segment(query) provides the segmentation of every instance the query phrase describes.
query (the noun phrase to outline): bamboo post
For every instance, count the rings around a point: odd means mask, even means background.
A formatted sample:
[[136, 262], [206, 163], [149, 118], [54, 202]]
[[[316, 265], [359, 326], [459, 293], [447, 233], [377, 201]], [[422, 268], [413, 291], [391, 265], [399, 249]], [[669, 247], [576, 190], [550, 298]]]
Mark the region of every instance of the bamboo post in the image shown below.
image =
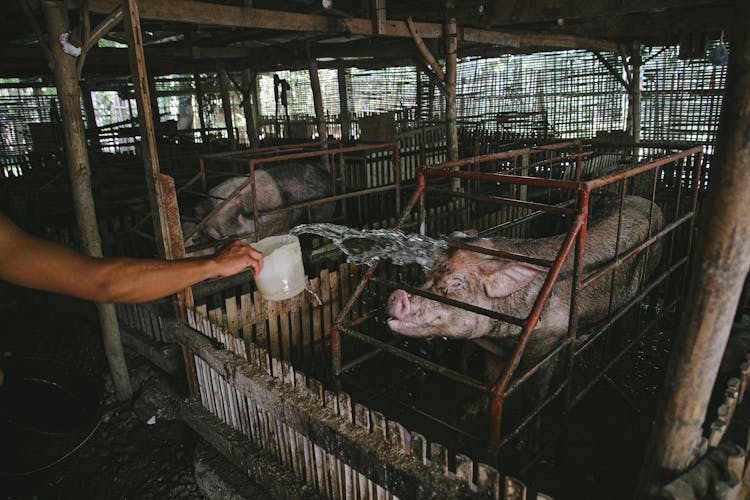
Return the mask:
[[229, 78], [226, 69], [220, 68], [218, 72], [219, 76], [220, 89], [225, 125], [226, 126], [230, 149], [235, 149], [236, 147], [235, 133], [234, 129], [231, 103], [229, 91]]
[[200, 126], [201, 142], [206, 145], [207, 142], [207, 135], [204, 111], [203, 96], [202, 85], [201, 78], [199, 73], [195, 73], [194, 78], [197, 106], [198, 106], [199, 122]]
[[346, 141], [352, 139], [351, 126], [351, 120], [349, 104], [347, 77], [348, 70], [344, 68], [339, 68], [337, 72], [338, 80], [338, 85], [340, 105], [341, 141]]
[[641, 85], [641, 74], [642, 58], [639, 46], [635, 50], [631, 59], [632, 69], [632, 75], [631, 84], [629, 90], [630, 94], [630, 98], [629, 102], [631, 107], [629, 115], [631, 120], [631, 133], [635, 143], [640, 142], [641, 134], [641, 100], [642, 96]]
[[[94, 257], [101, 257], [102, 253], [91, 186], [91, 173], [86, 145], [75, 58], [64, 53], [58, 40], [60, 35], [69, 31], [68, 13], [63, 1], [44, 1], [42, 4], [49, 36], [49, 47], [54, 59], [54, 74], [61, 111], [63, 133], [65, 138], [67, 158], [75, 211], [83, 252]], [[97, 308], [102, 329], [104, 347], [118, 400], [129, 400], [132, 395], [114, 304], [98, 304]]]
[[738, 2], [732, 36], [728, 76], [715, 165], [720, 165], [712, 182], [712, 192], [706, 209], [693, 266], [685, 311], [667, 372], [662, 405], [658, 409], [639, 482], [636, 498], [649, 498], [658, 494], [658, 489], [690, 465], [699, 442], [710, 396], [729, 334], [737, 305], [750, 264], [750, 219], [746, 216], [750, 202], [750, 122], [750, 2]]
[[252, 149], [256, 149], [259, 147], [258, 130], [256, 103], [257, 103], [257, 75], [249, 68], [242, 71], [242, 82], [244, 95], [243, 108], [246, 121], [246, 129], [249, 142]]
[[86, 114], [86, 119], [89, 126], [88, 129], [88, 135], [91, 141], [91, 147], [93, 151], [97, 153], [101, 151], [101, 144], [100, 146], [98, 127], [96, 121], [95, 109], [93, 103], [92, 93], [90, 87], [82, 84], [81, 87], [81, 94], [82, 94], [84, 110]]
[[159, 177], [160, 172], [149, 88], [145, 62], [137, 0], [122, 0], [125, 28], [128, 44], [129, 61], [137, 105], [141, 137], [141, 151], [146, 173], [146, 183], [148, 191], [155, 238], [160, 255], [166, 258], [173, 258], [168, 238], [169, 232], [167, 217], [164, 210], [164, 198]]
[[[322, 99], [322, 94], [319, 77], [317, 60], [311, 56], [308, 44], [306, 49], [310, 79], [316, 117], [317, 128], [321, 145], [321, 149], [327, 150], [327, 131], [325, 114]], [[328, 168], [328, 156], [323, 156], [324, 165]]]
[[[457, 24], [455, 14], [455, 0], [445, 0], [445, 21], [444, 26], [446, 70], [445, 73], [445, 84], [447, 89], [446, 102], [446, 130], [448, 161], [454, 161], [459, 159], [458, 148], [457, 116], [456, 105], [457, 52]], [[452, 179], [452, 189], [457, 191], [460, 187], [460, 179]]]

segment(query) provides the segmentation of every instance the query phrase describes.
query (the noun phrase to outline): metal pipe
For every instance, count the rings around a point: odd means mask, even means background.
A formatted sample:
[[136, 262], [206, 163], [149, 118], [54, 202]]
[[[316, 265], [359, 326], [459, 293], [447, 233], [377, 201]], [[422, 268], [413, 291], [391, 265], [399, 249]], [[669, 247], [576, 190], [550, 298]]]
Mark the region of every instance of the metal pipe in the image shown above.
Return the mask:
[[591, 191], [616, 182], [619, 180], [635, 176], [642, 173], [661, 166], [674, 162], [686, 157], [702, 152], [703, 146], [699, 146], [688, 149], [684, 151], [661, 158], [634, 168], [617, 172], [601, 178], [585, 181], [588, 190]]
[[517, 199], [466, 193], [435, 188], [426, 188], [427, 192], [452, 196], [460, 198], [468, 199], [521, 208], [534, 209], [542, 210], [546, 212], [573, 215], [578, 212], [576, 210], [563, 207], [556, 205], [544, 204], [519, 200]]
[[570, 191], [579, 191], [586, 188], [585, 183], [525, 176], [519, 176], [500, 173], [478, 173], [443, 170], [442, 168], [418, 167], [431, 177], [456, 178], [486, 181], [494, 183], [512, 184], [513, 183], [530, 186], [554, 188]]
[[[490, 389], [486, 384], [436, 363], [425, 359], [384, 342], [358, 332], [354, 330], [341, 327], [340, 331], [362, 342], [379, 348], [400, 358], [405, 359], [415, 364], [467, 386], [487, 393]], [[340, 370], [335, 373], [340, 375]]]
[[585, 224], [587, 215], [584, 210], [576, 217], [556, 258], [555, 264], [549, 272], [529, 315], [526, 320], [511, 358], [491, 389], [489, 432], [489, 443], [490, 457], [494, 457], [499, 449], [501, 430], [503, 399], [502, 395], [509, 383], [519, 363], [529, 337], [537, 323], [542, 310], [557, 278], [579, 232]]
[[444, 304], [452, 306], [489, 317], [501, 321], [519, 326], [523, 326], [526, 320], [496, 312], [492, 310], [483, 308], [455, 300], [404, 284], [397, 283], [377, 278], [371, 278], [371, 281], [388, 286], [392, 288], [400, 288], [409, 293], [414, 295], [418, 295]]

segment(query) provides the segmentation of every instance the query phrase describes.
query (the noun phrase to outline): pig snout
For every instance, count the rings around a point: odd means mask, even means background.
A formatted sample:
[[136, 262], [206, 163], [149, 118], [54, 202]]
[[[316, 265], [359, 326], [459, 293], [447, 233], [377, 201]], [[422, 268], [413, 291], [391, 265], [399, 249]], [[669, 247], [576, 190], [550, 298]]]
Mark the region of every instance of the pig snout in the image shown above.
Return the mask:
[[404, 290], [395, 290], [390, 296], [388, 302], [388, 314], [395, 319], [402, 319], [408, 315], [410, 311], [410, 303], [408, 295]]

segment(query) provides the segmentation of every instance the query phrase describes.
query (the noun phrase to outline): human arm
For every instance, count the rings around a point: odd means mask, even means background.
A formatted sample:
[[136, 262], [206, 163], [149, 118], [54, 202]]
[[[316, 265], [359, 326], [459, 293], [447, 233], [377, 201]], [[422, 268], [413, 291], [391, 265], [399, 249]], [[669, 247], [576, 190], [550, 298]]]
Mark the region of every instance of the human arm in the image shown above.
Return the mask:
[[8, 219], [0, 214], [0, 279], [22, 286], [69, 295], [95, 302], [112, 302], [131, 303], [148, 301], [170, 295], [207, 278], [229, 276], [252, 266], [256, 276], [262, 268], [262, 255], [250, 246], [235, 241], [213, 256], [172, 260], [121, 258], [98, 258], [86, 256], [64, 247], [32, 236], [20, 230]]

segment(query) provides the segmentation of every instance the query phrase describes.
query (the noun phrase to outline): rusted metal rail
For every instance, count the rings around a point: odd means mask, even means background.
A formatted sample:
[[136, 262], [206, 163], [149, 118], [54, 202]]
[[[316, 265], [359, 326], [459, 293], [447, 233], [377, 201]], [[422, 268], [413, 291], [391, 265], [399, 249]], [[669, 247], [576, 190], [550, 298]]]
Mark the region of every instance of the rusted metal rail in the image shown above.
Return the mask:
[[[554, 261], [519, 255], [501, 255], [502, 257], [549, 267], [546, 281], [527, 318], [502, 317], [497, 312], [484, 310], [470, 304], [464, 304], [402, 284], [374, 277], [375, 265], [369, 268], [341, 311], [333, 329], [331, 347], [333, 354], [334, 373], [342, 373], [340, 341], [342, 334], [373, 346], [376, 352], [385, 352], [457, 381], [464, 375], [405, 351], [393, 343], [382, 342], [356, 330], [358, 322], [343, 324], [368, 281], [391, 289], [400, 288], [423, 297], [523, 327], [510, 360], [494, 384], [483, 386], [473, 379], [465, 381], [467, 386], [490, 393], [489, 441], [488, 454], [490, 460], [496, 459], [501, 447], [565, 390], [566, 413], [579, 402], [582, 394], [575, 396], [570, 393], [573, 360], [629, 309], [636, 306], [649, 293], [686, 267], [687, 258], [680, 259], [666, 270], [617, 311], [610, 311], [610, 320], [580, 350], [576, 348], [579, 308], [576, 298], [580, 291], [645, 252], [647, 256], [653, 245], [686, 227], [691, 235], [697, 208], [702, 147], [693, 147], [596, 179], [586, 181], [559, 179], [545, 177], [459, 170], [462, 166], [477, 169], [477, 163], [511, 159], [515, 168], [518, 159], [525, 155], [542, 152], [565, 152], [565, 148], [576, 148], [568, 156], [547, 158], [530, 165], [553, 167], [576, 161], [575, 179], [580, 179], [580, 161], [592, 155], [582, 150], [580, 141], [517, 150], [448, 162], [432, 168], [423, 165], [418, 168], [418, 184], [421, 188], [404, 210], [403, 222], [414, 207], [418, 207], [420, 227], [424, 233], [426, 211], [424, 198], [432, 193], [490, 203], [510, 205], [550, 213], [574, 215], [573, 222]], [[651, 199], [653, 203], [660, 169], [674, 166], [677, 173], [676, 217], [655, 233], [649, 226], [647, 239], [624, 253], [620, 249], [619, 234], [622, 221], [618, 221], [618, 240], [613, 258], [591, 274], [583, 275], [583, 255], [585, 251], [590, 198], [593, 192], [621, 183], [621, 197], [625, 194], [627, 180], [648, 172], [653, 172]], [[516, 374], [524, 349], [566, 260], [572, 253], [573, 257], [573, 285], [568, 333], [539, 363], [520, 374]], [[566, 350], [568, 375], [563, 383], [535, 408], [521, 425], [504, 437], [501, 433], [503, 402], [546, 364], [550, 363]], [[510, 198], [485, 196], [430, 187], [427, 179], [446, 178], [558, 190], [574, 195], [573, 208], [570, 203], [548, 204]], [[350, 369], [372, 357], [367, 353], [344, 365]], [[692, 179], [683, 177], [685, 161], [692, 162]], [[451, 241], [448, 246], [470, 250], [473, 246]], [[636, 343], [632, 341], [617, 355], [617, 360]], [[597, 380], [613, 365], [614, 361], [607, 365]], [[683, 192], [688, 189], [693, 190], [689, 199]], [[514, 198], [521, 191], [513, 189]], [[481, 248], [482, 253], [494, 253]], [[582, 392], [589, 392], [590, 384]]]

